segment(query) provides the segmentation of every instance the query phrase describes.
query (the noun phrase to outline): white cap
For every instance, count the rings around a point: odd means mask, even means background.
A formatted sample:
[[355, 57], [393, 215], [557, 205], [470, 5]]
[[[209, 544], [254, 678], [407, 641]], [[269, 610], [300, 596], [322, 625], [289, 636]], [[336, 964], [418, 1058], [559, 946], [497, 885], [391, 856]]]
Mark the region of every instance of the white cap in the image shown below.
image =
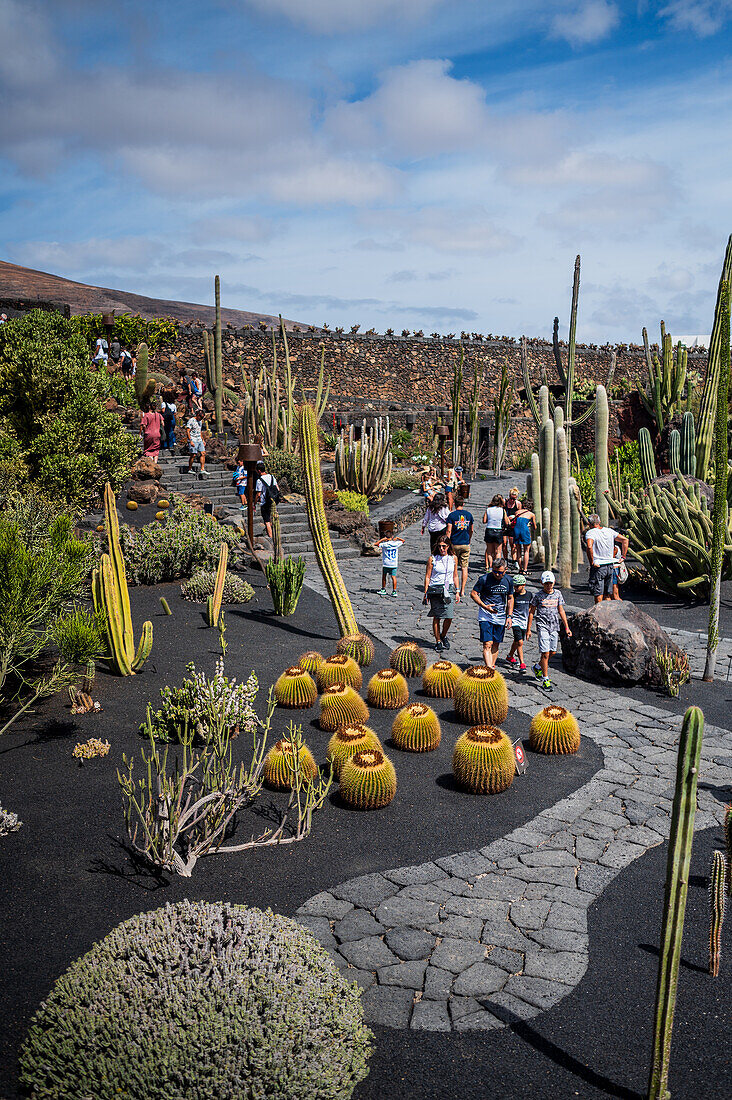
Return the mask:
[[555, 583], [555, 576], [553, 572], [549, 570], [542, 572], [540, 580], [542, 584], [547, 583]]

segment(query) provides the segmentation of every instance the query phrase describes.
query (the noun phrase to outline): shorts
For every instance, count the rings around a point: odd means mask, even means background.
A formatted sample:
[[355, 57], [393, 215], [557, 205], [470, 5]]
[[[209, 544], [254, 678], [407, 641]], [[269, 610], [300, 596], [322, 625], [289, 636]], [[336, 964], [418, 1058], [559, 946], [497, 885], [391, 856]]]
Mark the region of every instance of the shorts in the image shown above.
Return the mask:
[[382, 571], [385, 576], [396, 576], [397, 572], [397, 566], [382, 566]]
[[205, 454], [205, 445], [202, 439], [200, 442], [194, 443], [189, 444], [189, 452], [192, 454]]
[[512, 627], [513, 637], [515, 642], [519, 642], [524, 640], [526, 632], [526, 627], [514, 625]]
[[480, 635], [480, 639], [483, 644], [490, 642], [499, 644], [503, 641], [505, 632], [505, 624], [499, 624], [488, 621], [479, 621]]
[[613, 575], [615, 570], [612, 563], [590, 566], [589, 579], [589, 590], [592, 595], [597, 596], [608, 596], [612, 594]]
[[514, 534], [512, 537], [513, 541], [516, 546], [531, 546], [531, 539], [527, 538]]
[[265, 524], [271, 522], [272, 510], [272, 502], [273, 501], [269, 500], [261, 505], [261, 518]]
[[558, 630], [553, 630], [541, 625], [537, 624], [537, 637], [540, 653], [555, 652], [559, 649], [559, 634]]
[[458, 565], [458, 567], [467, 569], [469, 563], [470, 553], [470, 544], [453, 546]]
[[498, 528], [486, 528], [484, 536], [485, 542], [498, 542], [502, 541], [503, 535], [502, 529]]

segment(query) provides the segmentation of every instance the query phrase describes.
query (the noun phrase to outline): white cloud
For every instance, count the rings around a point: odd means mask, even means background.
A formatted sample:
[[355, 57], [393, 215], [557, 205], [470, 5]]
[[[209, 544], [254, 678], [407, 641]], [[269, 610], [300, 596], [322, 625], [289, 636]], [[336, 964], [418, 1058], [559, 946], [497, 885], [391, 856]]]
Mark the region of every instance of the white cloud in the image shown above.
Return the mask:
[[732, 0], [672, 0], [660, 9], [659, 15], [668, 19], [675, 29], [682, 31], [690, 30], [700, 37], [707, 37], [719, 31], [732, 13]]
[[268, 17], [278, 14], [306, 27], [315, 34], [338, 35], [367, 28], [381, 23], [398, 22], [410, 23], [427, 18], [444, 0], [248, 0], [250, 6], [260, 10]]
[[551, 23], [551, 30], [554, 37], [565, 39], [572, 47], [582, 47], [602, 40], [619, 24], [620, 14], [617, 5], [606, 0], [586, 0], [572, 11], [556, 13]]

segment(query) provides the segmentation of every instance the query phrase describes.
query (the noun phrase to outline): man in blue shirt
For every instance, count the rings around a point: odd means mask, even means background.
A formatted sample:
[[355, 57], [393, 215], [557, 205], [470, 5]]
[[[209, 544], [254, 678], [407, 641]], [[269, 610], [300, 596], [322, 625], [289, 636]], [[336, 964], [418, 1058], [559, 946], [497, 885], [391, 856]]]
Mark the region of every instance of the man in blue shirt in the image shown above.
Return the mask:
[[499, 558], [494, 560], [490, 571], [479, 577], [471, 593], [471, 598], [479, 607], [478, 620], [485, 664], [489, 668], [495, 668], [499, 645], [503, 640], [506, 626], [512, 626], [513, 596], [514, 585], [513, 579], [506, 574], [506, 564], [505, 559]]
[[450, 541], [455, 553], [460, 571], [460, 595], [463, 599], [467, 583], [469, 559], [474, 520], [473, 515], [463, 507], [459, 507], [450, 512], [447, 518], [446, 536]]

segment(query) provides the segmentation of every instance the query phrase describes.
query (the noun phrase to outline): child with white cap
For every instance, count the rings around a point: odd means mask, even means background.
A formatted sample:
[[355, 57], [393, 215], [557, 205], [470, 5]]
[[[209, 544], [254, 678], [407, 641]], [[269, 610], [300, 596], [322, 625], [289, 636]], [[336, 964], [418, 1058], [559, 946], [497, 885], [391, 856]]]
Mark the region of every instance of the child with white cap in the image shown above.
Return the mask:
[[514, 600], [512, 618], [513, 641], [506, 661], [514, 668], [518, 666], [519, 672], [526, 672], [527, 668], [524, 659], [523, 645], [528, 625], [528, 615], [532, 597], [526, 588], [526, 577], [522, 574], [518, 574], [513, 577], [514, 589]]
[[555, 577], [552, 571], [546, 570], [541, 575], [542, 590], [536, 592], [530, 603], [526, 635], [526, 639], [530, 639], [532, 622], [536, 617], [537, 637], [540, 653], [540, 662], [532, 666], [536, 678], [542, 681], [543, 689], [551, 689], [553, 685], [548, 672], [549, 661], [559, 648], [559, 636], [560, 622], [564, 626], [567, 636], [572, 637], [564, 607], [565, 602], [561, 591], [555, 588]]

